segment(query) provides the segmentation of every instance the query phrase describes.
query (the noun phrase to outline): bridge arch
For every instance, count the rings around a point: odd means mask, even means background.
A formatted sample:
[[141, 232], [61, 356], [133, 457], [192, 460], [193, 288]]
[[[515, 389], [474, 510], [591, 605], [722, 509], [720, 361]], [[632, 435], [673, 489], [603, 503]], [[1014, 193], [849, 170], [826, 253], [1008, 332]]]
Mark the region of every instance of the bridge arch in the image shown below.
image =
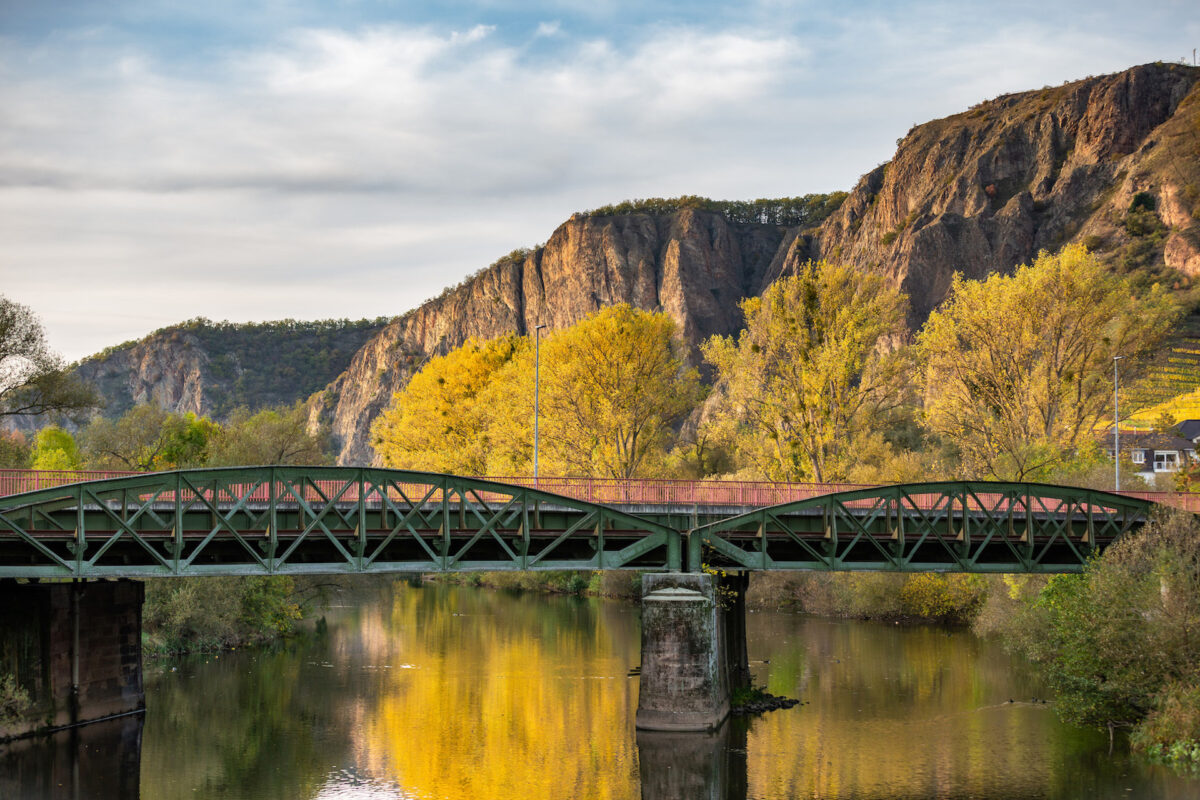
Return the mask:
[[1079, 572], [1090, 557], [1147, 521], [1153, 501], [1096, 490], [1035, 483], [947, 481], [883, 486], [839, 492], [771, 506], [695, 528], [688, 533], [689, 565], [742, 570], [847, 570], [999, 572]]
[[620, 510], [527, 487], [444, 474], [362, 467], [261, 466], [180, 470], [74, 483], [0, 498], [0, 577], [150, 577], [190, 575], [628, 569], [677, 570], [681, 568], [682, 536], [676, 529]]

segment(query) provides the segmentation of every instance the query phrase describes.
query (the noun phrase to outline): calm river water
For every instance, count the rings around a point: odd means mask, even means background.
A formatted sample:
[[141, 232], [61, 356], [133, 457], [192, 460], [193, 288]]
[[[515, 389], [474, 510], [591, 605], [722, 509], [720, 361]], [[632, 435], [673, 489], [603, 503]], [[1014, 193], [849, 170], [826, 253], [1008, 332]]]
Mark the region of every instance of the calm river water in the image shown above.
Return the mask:
[[89, 726], [75, 736], [28, 742], [0, 756], [10, 789], [31, 797], [244, 798], [248, 800], [319, 798], [517, 799], [816, 798], [1195, 798], [1200, 785], [1130, 758], [1121, 744], [1110, 757], [1107, 736], [1059, 724], [1034, 671], [999, 648], [961, 631], [821, 619], [781, 613], [751, 613], [748, 645], [755, 677], [773, 693], [800, 698], [804, 704], [749, 720], [735, 719], [714, 736], [635, 733], [639, 631], [636, 606], [612, 601], [508, 594], [486, 590], [399, 582], [344, 601], [315, 634], [275, 650], [146, 663], [146, 716]]

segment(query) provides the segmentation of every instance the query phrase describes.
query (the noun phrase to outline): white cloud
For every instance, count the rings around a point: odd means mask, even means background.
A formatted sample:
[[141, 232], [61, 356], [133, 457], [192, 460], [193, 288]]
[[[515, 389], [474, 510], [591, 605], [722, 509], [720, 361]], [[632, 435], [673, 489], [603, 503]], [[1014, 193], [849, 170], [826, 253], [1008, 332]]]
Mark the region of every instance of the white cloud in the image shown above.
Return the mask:
[[191, 315], [240, 319], [374, 315], [401, 312], [514, 247], [544, 240], [570, 212], [632, 197], [692, 193], [721, 197], [755, 197], [849, 188], [858, 175], [885, 159], [908, 126], [999, 93], [1132, 64], [1137, 48], [1097, 32], [1057, 32], [1030, 24], [988, 29], [970, 38], [936, 16], [889, 14], [842, 24], [819, 20], [715, 31], [695, 24], [641, 28], [633, 38], [591, 32], [579, 38], [555, 21], [538, 24], [535, 44], [514, 44], [489, 25], [444, 28], [379, 25], [358, 29], [295, 29], [268, 43], [181, 66], [92, 31], [60, 47], [5, 42], [0, 51], [0, 279], [5, 293], [42, 311], [54, 342], [72, 358]]

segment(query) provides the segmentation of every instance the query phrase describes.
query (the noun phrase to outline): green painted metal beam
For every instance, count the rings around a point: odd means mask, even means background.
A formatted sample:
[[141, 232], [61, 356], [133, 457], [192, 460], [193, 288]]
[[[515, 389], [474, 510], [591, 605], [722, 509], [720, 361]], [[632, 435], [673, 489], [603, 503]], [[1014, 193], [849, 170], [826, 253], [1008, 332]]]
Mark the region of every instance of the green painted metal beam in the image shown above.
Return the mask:
[[695, 528], [689, 532], [689, 567], [738, 569], [1002, 572], [1081, 572], [1088, 559], [1120, 537], [1144, 525], [1153, 505], [1149, 501], [1093, 490], [1032, 483], [976, 482], [951, 481], [887, 486], [831, 494], [765, 508]]
[[595, 569], [680, 570], [682, 532], [654, 520], [530, 488], [442, 474], [366, 468], [267, 466], [166, 472], [80, 483], [0, 498], [0, 577], [78, 578], [280, 574]]
[[696, 507], [636, 514], [535, 489], [454, 475], [368, 468], [263, 466], [166, 472], [79, 483], [0, 498], [0, 577], [77, 578], [333, 573], [628, 569], [847, 570], [1007, 572], [1074, 572], [1110, 543], [1145, 524], [1151, 502], [1092, 490], [1029, 483], [939, 482], [858, 489], [760, 509], [700, 525]]

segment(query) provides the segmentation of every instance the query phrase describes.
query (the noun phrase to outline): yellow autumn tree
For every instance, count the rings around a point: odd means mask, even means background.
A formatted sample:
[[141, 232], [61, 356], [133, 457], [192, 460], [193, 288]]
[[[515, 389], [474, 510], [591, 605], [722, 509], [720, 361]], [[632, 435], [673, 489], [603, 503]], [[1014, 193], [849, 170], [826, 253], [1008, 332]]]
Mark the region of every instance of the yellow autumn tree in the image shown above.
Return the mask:
[[512, 359], [526, 344], [524, 337], [510, 336], [484, 342], [473, 339], [454, 351], [431, 359], [393, 399], [372, 425], [372, 442], [384, 465], [389, 467], [466, 474], [485, 474], [487, 457], [486, 417], [479, 401], [481, 392], [487, 387], [497, 371]]
[[[574, 326], [545, 336], [541, 344], [539, 463], [542, 474], [628, 478], [658, 474], [672, 437], [674, 423], [691, 410], [703, 395], [697, 371], [686, 366], [674, 321], [664, 314], [647, 312], [622, 304], [600, 310]], [[498, 372], [481, 403], [488, 414], [489, 466], [490, 474], [527, 474], [532, 471], [534, 348], [530, 346]]]
[[983, 281], [967, 281], [957, 274], [945, 304], [932, 314], [919, 335], [918, 346], [924, 363], [925, 425], [961, 451], [964, 473], [971, 476], [1022, 480], [1043, 477], [1070, 452], [1085, 442], [1104, 415], [1111, 413], [1113, 356], [1123, 356], [1122, 372], [1131, 382], [1138, 377], [1145, 356], [1163, 340], [1179, 310], [1164, 290], [1157, 286], [1144, 296], [1135, 296], [1130, 283], [1113, 275], [1082, 245], [1069, 245], [1053, 256], [1043, 251], [1031, 265], [1019, 266], [1011, 276], [995, 274]]
[[716, 368], [724, 399], [714, 412], [712, 426], [732, 444], [741, 463], [753, 473], [773, 480], [843, 480], [855, 460], [855, 444], [882, 416], [904, 400], [904, 354], [894, 347], [904, 332], [907, 298], [884, 277], [837, 264], [809, 261], [794, 275], [778, 279], [762, 296], [741, 301], [747, 325], [738, 338], [714, 337], [703, 345], [704, 355]]

